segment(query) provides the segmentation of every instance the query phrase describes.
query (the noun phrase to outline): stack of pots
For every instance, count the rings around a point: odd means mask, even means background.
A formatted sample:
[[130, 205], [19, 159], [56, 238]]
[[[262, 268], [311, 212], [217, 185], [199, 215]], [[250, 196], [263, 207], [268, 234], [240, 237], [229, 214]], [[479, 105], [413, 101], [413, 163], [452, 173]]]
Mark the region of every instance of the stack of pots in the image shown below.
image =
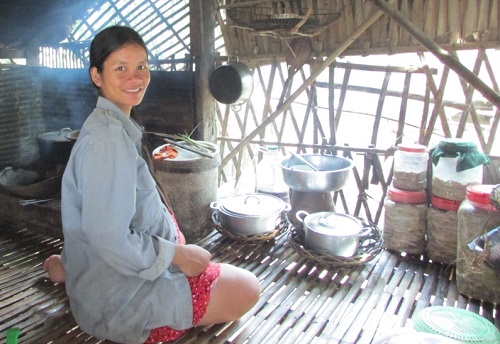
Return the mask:
[[418, 144], [398, 144], [394, 157], [394, 173], [392, 184], [389, 188], [384, 205], [384, 229], [383, 234], [384, 246], [391, 250], [419, 255], [424, 253], [426, 248], [426, 233], [427, 195], [426, 191], [428, 164], [429, 157], [426, 146]]

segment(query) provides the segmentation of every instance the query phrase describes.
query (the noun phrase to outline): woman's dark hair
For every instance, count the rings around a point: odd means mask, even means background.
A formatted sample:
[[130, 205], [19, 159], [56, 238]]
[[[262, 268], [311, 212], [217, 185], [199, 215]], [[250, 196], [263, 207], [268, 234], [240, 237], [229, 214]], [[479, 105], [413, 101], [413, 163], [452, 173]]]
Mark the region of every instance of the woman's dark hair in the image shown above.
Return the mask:
[[137, 44], [143, 47], [147, 52], [147, 48], [141, 36], [134, 30], [128, 27], [122, 26], [112, 26], [104, 29], [95, 36], [91, 43], [90, 48], [89, 57], [90, 63], [89, 70], [94, 67], [96, 67], [98, 72], [102, 72], [103, 65], [110, 54], [120, 49], [127, 44]]

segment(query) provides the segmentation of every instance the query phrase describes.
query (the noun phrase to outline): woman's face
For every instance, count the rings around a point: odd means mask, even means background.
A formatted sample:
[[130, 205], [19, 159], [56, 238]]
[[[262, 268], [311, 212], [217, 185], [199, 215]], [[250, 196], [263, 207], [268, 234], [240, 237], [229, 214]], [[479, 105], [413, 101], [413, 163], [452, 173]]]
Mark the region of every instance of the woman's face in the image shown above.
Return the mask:
[[100, 89], [101, 95], [119, 107], [126, 115], [130, 115], [132, 107], [140, 104], [143, 98], [150, 81], [150, 73], [147, 58], [147, 53], [142, 46], [135, 44], [127, 44], [120, 49], [110, 54], [103, 65], [102, 71], [100, 74], [96, 67], [92, 67], [90, 71], [92, 79], [96, 86]]

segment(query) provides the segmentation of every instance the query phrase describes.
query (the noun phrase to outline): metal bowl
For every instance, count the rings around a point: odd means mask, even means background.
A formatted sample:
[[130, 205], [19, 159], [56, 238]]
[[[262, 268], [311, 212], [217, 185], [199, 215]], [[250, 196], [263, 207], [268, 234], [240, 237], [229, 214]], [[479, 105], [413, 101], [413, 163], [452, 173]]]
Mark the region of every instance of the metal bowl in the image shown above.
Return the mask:
[[316, 167], [319, 171], [315, 171], [299, 159], [293, 156], [286, 158], [281, 161], [280, 166], [283, 172], [283, 177], [286, 184], [291, 188], [298, 191], [309, 192], [324, 192], [337, 191], [343, 188], [347, 182], [351, 171], [354, 166], [353, 160], [334, 155], [308, 154], [301, 154], [300, 156]]

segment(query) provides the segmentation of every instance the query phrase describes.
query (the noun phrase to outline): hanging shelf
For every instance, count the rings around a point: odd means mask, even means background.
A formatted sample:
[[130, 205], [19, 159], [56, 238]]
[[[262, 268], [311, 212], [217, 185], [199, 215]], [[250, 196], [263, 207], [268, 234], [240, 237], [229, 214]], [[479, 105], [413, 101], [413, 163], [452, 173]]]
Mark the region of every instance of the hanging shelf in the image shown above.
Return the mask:
[[254, 6], [252, 7], [243, 7], [227, 8], [227, 16], [238, 26], [242, 28], [256, 31], [263, 34], [274, 34], [281, 37], [288, 36], [312, 36], [316, 35], [334, 23], [341, 16], [341, 12], [328, 10], [314, 10], [311, 8], [279, 8], [275, 6]]

